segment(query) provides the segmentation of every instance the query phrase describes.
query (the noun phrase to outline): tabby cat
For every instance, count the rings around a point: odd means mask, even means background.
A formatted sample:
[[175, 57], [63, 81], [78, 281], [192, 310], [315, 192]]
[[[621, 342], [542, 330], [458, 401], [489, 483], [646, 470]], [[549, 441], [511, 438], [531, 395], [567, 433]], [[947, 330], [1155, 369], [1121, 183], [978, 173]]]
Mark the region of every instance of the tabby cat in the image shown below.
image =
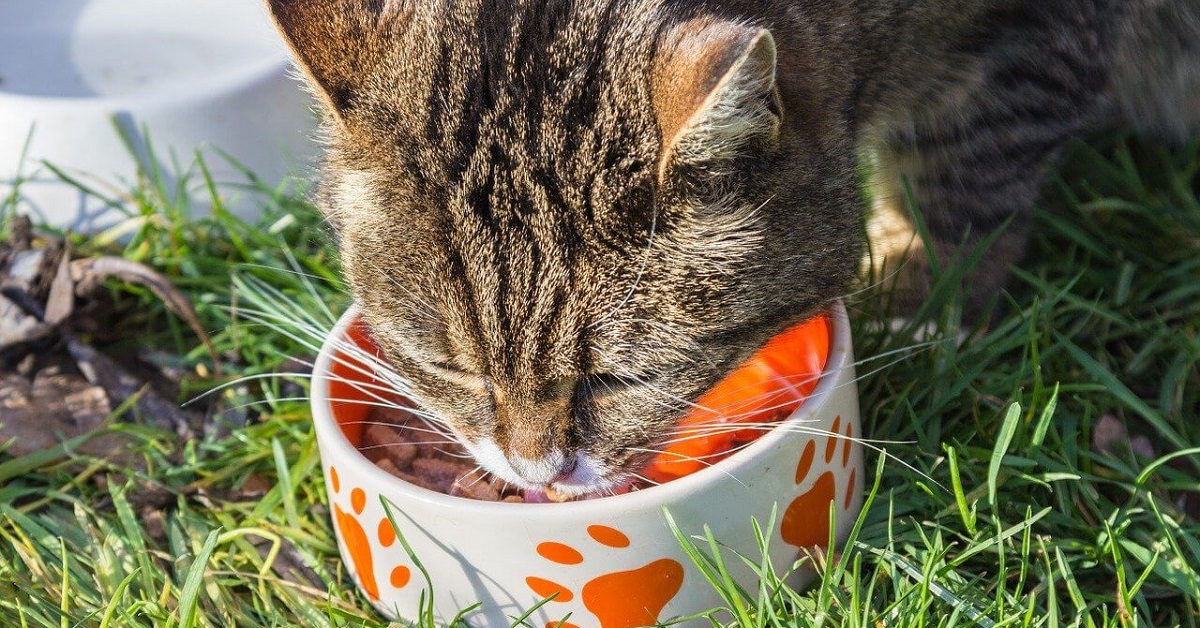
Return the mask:
[[[902, 174], [911, 182], [936, 254], [945, 259], [1003, 229], [967, 292], [977, 304], [1002, 288], [1007, 267], [1020, 257], [1043, 174], [1069, 137], [1100, 125], [1127, 122], [1147, 128], [1181, 130], [1200, 122], [1200, 3], [1193, 0], [267, 0], [270, 9], [323, 107], [328, 148], [318, 200], [336, 229], [348, 281], [381, 346], [420, 402], [443, 417], [482, 466], [512, 483], [578, 495], [617, 487], [643, 466], [686, 406], [769, 338], [847, 292], [864, 255], [862, 171], [875, 172], [877, 199], [896, 199]], [[903, 267], [919, 295], [922, 253]]]

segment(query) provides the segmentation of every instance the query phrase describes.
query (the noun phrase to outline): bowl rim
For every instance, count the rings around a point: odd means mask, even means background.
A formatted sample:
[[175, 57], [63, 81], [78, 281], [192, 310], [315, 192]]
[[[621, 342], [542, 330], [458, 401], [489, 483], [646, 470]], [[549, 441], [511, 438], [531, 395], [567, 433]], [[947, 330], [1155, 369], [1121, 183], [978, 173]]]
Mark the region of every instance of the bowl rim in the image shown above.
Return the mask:
[[70, 97], [24, 94], [0, 89], [0, 107], [27, 109], [33, 109], [39, 113], [56, 112], [101, 111], [108, 113], [125, 110], [146, 110], [159, 108], [189, 106], [216, 101], [228, 96], [263, 83], [277, 76], [289, 76], [291, 63], [287, 56], [264, 58], [188, 83], [188, 89], [155, 90], [133, 95], [110, 95]]
[[352, 305], [342, 316], [324, 341], [314, 365], [310, 397], [313, 417], [323, 458], [327, 452], [341, 461], [322, 460], [325, 466], [336, 466], [340, 480], [344, 485], [349, 477], [355, 477], [359, 486], [368, 486], [397, 505], [416, 500], [430, 506], [467, 514], [488, 515], [526, 513], [536, 507], [540, 516], [578, 517], [591, 515], [608, 516], [660, 508], [668, 504], [679, 503], [702, 492], [715, 481], [736, 476], [736, 471], [749, 465], [795, 432], [780, 427], [812, 423], [812, 418], [822, 413], [842, 386], [856, 386], [853, 380], [842, 382], [843, 370], [853, 366], [852, 338], [847, 312], [842, 301], [838, 300], [830, 305], [831, 335], [830, 353], [819, 383], [803, 405], [767, 433], [725, 459], [689, 475], [646, 489], [595, 499], [558, 503], [523, 503], [489, 502], [448, 495], [411, 484], [386, 472], [368, 459], [351, 444], [334, 418], [328, 393], [335, 338], [344, 337], [350, 325], [359, 315], [358, 305]]

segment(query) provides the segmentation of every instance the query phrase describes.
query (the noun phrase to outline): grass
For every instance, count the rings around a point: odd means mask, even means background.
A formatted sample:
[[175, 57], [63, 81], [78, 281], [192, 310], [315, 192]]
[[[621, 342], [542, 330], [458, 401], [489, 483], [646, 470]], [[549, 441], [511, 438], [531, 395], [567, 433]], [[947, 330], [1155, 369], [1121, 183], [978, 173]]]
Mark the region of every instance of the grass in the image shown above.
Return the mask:
[[[745, 626], [1200, 626], [1200, 524], [1183, 513], [1185, 501], [1196, 512], [1200, 468], [1200, 141], [1173, 150], [1114, 139], [1078, 146], [1044, 200], [1030, 257], [1003, 298], [1005, 311], [989, 328], [962, 329], [953, 313], [955, 275], [947, 274], [923, 318], [939, 322], [941, 343], [914, 349], [910, 330], [886, 331], [884, 306], [873, 296], [852, 303], [858, 357], [897, 355], [860, 366], [865, 429], [870, 438], [906, 443], [888, 446], [888, 453], [917, 467], [925, 477], [888, 458], [869, 456], [874, 484], [852, 538], [834, 553], [811, 558], [824, 577], [802, 593], [768, 587], [751, 595], [726, 590], [732, 611], [714, 612], [714, 622]], [[358, 593], [339, 561], [328, 518], [313, 432], [297, 385], [265, 378], [222, 392], [226, 407], [205, 439], [179, 446], [167, 435], [133, 423], [112, 423], [137, 444], [118, 463], [85, 458], [63, 450], [22, 458], [0, 455], [0, 626], [386, 626]], [[163, 189], [152, 173], [130, 186], [137, 207], [120, 238], [74, 238], [80, 251], [117, 251], [169, 273], [196, 301], [201, 316], [231, 364], [225, 379], [276, 372], [289, 356], [312, 355], [302, 343], [248, 320], [240, 310], [251, 295], [234, 289], [261, 280], [316, 313], [320, 301], [336, 312], [348, 303], [322, 222], [297, 192], [270, 191], [261, 223], [246, 225], [219, 208], [209, 219], [190, 216], [188, 198]], [[198, 343], [145, 292], [114, 285], [130, 344], [158, 348], [160, 360], [188, 370], [183, 396], [192, 396], [215, 385]], [[1114, 417], [1154, 446], [1150, 458], [1120, 448], [1102, 454], [1091, 443], [1102, 418]], [[706, 539], [686, 539], [702, 563], [710, 545]], [[249, 487], [270, 486], [263, 496]]]

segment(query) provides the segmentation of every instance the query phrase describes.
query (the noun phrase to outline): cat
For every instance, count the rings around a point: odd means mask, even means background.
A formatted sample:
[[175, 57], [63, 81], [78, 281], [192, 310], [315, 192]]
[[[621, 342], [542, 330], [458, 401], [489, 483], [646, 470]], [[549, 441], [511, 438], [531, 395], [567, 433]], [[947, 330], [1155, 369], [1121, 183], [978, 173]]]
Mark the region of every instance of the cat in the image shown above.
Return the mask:
[[[877, 200], [899, 199], [901, 175], [910, 181], [937, 259], [949, 260], [998, 233], [975, 278], [963, 286], [970, 304], [1001, 291], [1008, 266], [1020, 258], [1044, 172], [1071, 136], [1127, 119], [1143, 126], [1190, 130], [1200, 116], [1200, 2], [1171, 0], [266, 0], [324, 114], [327, 146], [317, 200], [336, 232], [346, 278], [378, 342], [417, 400], [442, 417], [483, 468], [516, 485], [574, 495], [612, 490], [636, 475], [690, 403], [775, 334], [823, 309], [849, 289], [866, 252], [861, 172], [874, 170]], [[909, 235], [908, 253], [870, 251], [895, 263], [919, 299], [927, 257]]]

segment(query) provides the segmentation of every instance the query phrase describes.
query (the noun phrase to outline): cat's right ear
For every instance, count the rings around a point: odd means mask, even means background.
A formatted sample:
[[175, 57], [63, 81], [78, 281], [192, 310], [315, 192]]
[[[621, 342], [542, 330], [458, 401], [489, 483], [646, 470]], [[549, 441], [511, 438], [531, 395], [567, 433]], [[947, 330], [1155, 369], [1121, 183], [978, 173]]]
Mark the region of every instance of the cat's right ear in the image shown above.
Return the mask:
[[380, 59], [380, 30], [408, 17], [407, 3], [396, 0], [266, 0], [267, 6], [279, 31], [291, 49], [297, 64], [329, 114], [341, 124], [355, 105], [358, 93]]
[[659, 167], [660, 181], [680, 169], [719, 177], [733, 161], [753, 150], [771, 147], [778, 142], [781, 122], [781, 106], [776, 83], [777, 62], [775, 42], [769, 30], [747, 25], [723, 22], [709, 23], [698, 21], [678, 25], [663, 40], [653, 79], [653, 97], [663, 143]]

